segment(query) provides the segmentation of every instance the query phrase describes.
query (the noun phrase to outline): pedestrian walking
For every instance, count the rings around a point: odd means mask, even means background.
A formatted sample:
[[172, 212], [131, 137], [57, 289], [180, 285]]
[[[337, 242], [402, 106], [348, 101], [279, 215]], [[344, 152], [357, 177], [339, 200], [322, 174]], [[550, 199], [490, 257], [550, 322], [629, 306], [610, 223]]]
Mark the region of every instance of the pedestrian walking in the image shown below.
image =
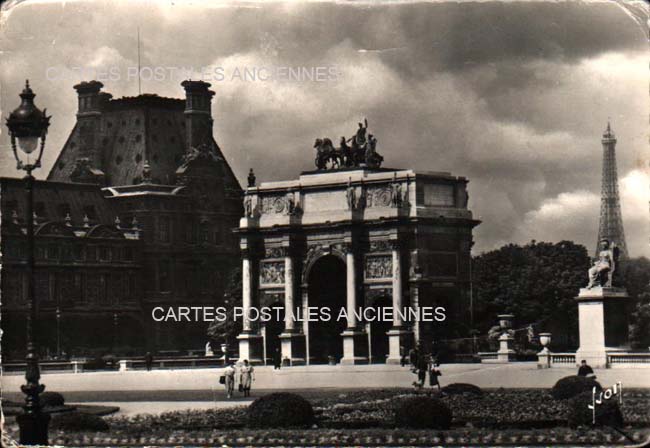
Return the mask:
[[593, 370], [587, 363], [586, 360], [582, 360], [577, 374], [578, 376], [591, 377], [595, 377]]
[[415, 371], [417, 363], [419, 355], [420, 348], [420, 344], [419, 341], [416, 345], [416, 347], [412, 348], [409, 352], [409, 362], [413, 371], [414, 369]]
[[240, 390], [244, 395], [246, 397], [250, 396], [251, 385], [254, 380], [254, 370], [253, 366], [249, 364], [248, 360], [244, 360], [243, 365], [240, 370]]
[[415, 370], [418, 376], [417, 385], [418, 388], [422, 388], [425, 384], [429, 364], [427, 355], [418, 350], [418, 357], [416, 363]]
[[274, 370], [278, 370], [281, 369], [282, 362], [281, 351], [279, 347], [276, 347], [273, 357], [274, 365]]
[[439, 364], [436, 358], [432, 356], [429, 359], [428, 367], [429, 377], [429, 385], [432, 389], [437, 386], [439, 392], [441, 388], [438, 377], [443, 374], [437, 368]]
[[223, 372], [222, 379], [223, 377], [223, 383], [220, 378], [220, 382], [225, 386], [227, 397], [228, 399], [232, 398], [234, 392], [236, 373], [235, 366], [231, 363], [226, 366]]
[[147, 352], [144, 357], [145, 365], [147, 371], [151, 371], [152, 370], [153, 360], [153, 354], [152, 356], [151, 352]]

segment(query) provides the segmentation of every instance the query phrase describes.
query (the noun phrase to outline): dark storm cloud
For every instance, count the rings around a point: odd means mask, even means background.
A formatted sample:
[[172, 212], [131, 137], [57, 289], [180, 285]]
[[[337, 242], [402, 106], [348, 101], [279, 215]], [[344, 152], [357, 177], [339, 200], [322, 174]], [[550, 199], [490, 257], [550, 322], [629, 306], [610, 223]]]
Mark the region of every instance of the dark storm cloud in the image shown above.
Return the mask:
[[[315, 137], [350, 135], [361, 118], [368, 117], [388, 166], [447, 171], [470, 177], [471, 207], [485, 221], [474, 234], [479, 250], [508, 241], [533, 239], [550, 216], [572, 222], [571, 205], [587, 197], [579, 191], [599, 192], [600, 135], [609, 115], [619, 136], [619, 171], [622, 177], [631, 169], [636, 153], [647, 149], [647, 41], [637, 25], [616, 3], [570, 2], [465, 2], [371, 5], [321, 3], [259, 4], [248, 3], [213, 7], [208, 3], [136, 3], [100, 1], [21, 5], [5, 16], [0, 41], [4, 63], [0, 69], [2, 112], [14, 107], [25, 77], [29, 76], [37, 94], [37, 103], [53, 114], [44, 174], [73, 126], [76, 100], [72, 86], [78, 80], [47, 81], [45, 67], [133, 65], [137, 62], [136, 29], [140, 27], [143, 66], [222, 66], [228, 70], [245, 66], [336, 66], [341, 76], [333, 83], [213, 82], [215, 136], [240, 179], [254, 166], [261, 181], [294, 178], [300, 171], [311, 168]], [[143, 83], [144, 91], [177, 97], [183, 95], [177, 79]], [[137, 94], [137, 82], [124, 80], [103, 82], [116, 97]], [[591, 238], [582, 227], [568, 225], [548, 238], [572, 238], [591, 245]], [[10, 155], [5, 150], [0, 156], [3, 174], [14, 174]], [[7, 139], [3, 132], [0, 142], [6, 149]]]

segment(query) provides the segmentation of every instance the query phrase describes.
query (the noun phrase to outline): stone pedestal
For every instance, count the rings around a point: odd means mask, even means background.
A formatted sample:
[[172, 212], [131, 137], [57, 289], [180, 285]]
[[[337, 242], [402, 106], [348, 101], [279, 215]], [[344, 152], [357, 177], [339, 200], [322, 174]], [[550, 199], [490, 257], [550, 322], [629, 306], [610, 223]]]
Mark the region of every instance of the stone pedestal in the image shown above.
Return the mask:
[[410, 339], [412, 338], [412, 333], [410, 330], [402, 328], [394, 328], [387, 331], [389, 346], [389, 352], [386, 363], [396, 365], [401, 363], [401, 358], [400, 347], [409, 347], [413, 344]]
[[297, 332], [285, 332], [279, 335], [281, 342], [281, 347], [282, 361], [284, 362], [285, 358], [289, 360], [290, 365], [302, 365], [306, 364], [306, 352], [305, 335]]
[[341, 365], [367, 364], [369, 362], [368, 353], [368, 344], [367, 335], [364, 331], [356, 329], [346, 329], [341, 335], [343, 338], [343, 356], [341, 360]]
[[538, 361], [537, 362], [537, 368], [540, 369], [550, 368], [550, 352], [547, 350], [549, 349], [545, 349], [543, 350], [537, 354]]
[[248, 360], [252, 364], [263, 364], [263, 338], [261, 335], [253, 333], [243, 333], [237, 336], [239, 343], [239, 361]]
[[576, 353], [576, 365], [584, 360], [593, 368], [607, 368], [607, 349], [613, 350], [627, 347], [628, 342], [627, 309], [629, 305], [629, 297], [625, 289], [614, 287], [595, 287], [591, 289], [582, 288], [576, 298], [578, 302], [580, 346]]
[[500, 362], [506, 363], [514, 360], [515, 356], [515, 351], [511, 348], [514, 338], [507, 333], [503, 333], [499, 338], [499, 349], [497, 352], [497, 361]]
[[551, 367], [551, 353], [548, 348], [551, 341], [551, 333], [545, 332], [539, 333], [539, 340], [543, 347], [543, 349], [537, 354], [538, 360], [538, 369], [543, 369]]

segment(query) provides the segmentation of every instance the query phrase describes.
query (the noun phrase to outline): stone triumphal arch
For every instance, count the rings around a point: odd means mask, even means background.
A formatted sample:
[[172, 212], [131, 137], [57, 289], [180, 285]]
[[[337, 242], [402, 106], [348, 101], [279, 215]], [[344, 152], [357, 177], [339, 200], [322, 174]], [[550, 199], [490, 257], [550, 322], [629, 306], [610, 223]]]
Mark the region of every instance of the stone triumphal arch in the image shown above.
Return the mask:
[[[243, 309], [279, 306], [283, 308], [283, 322], [265, 322], [245, 318], [243, 332], [238, 336], [240, 358], [260, 363], [272, 359], [277, 349], [291, 364], [337, 362], [351, 364], [374, 362], [399, 363], [401, 350], [408, 350], [417, 339], [426, 344], [451, 325], [468, 325], [469, 262], [473, 227], [478, 224], [467, 207], [466, 179], [446, 173], [361, 167], [305, 172], [296, 180], [251, 184], [244, 193], [245, 214], [237, 231], [242, 252]], [[404, 320], [404, 311], [439, 306], [446, 308], [446, 321]], [[367, 315], [377, 315], [386, 308], [403, 311], [374, 320]], [[331, 308], [330, 321], [322, 312], [322, 308]], [[343, 320], [337, 319], [341, 308], [347, 312]], [[370, 310], [364, 317], [358, 310]]]

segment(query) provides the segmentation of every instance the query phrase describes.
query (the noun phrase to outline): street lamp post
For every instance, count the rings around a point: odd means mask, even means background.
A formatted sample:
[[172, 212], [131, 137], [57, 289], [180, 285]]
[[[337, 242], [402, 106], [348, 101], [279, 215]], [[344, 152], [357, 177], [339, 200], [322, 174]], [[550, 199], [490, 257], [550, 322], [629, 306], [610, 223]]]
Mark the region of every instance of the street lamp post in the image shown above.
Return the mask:
[[[39, 383], [40, 375], [39, 360], [34, 331], [37, 319], [36, 302], [34, 291], [34, 241], [33, 198], [34, 178], [31, 171], [40, 167], [50, 117], [36, 107], [33, 100], [35, 96], [26, 80], [26, 86], [20, 95], [22, 103], [7, 117], [6, 124], [9, 129], [12, 150], [17, 163], [17, 169], [26, 171], [25, 186], [26, 199], [25, 216], [27, 247], [27, 293], [28, 309], [26, 329], [27, 342], [26, 367], [25, 378], [27, 383], [20, 387], [25, 396], [24, 412], [16, 418], [20, 429], [20, 444], [29, 445], [48, 445], [48, 427], [50, 416], [42, 412], [39, 395], [46, 387]], [[17, 148], [26, 155], [26, 163], [21, 160]], [[31, 154], [37, 151], [35, 160], [30, 161]]]
[[56, 319], [57, 339], [57, 358], [60, 358], [61, 356], [60, 334], [60, 322], [61, 314], [60, 309], [58, 306], [56, 309]]
[[115, 311], [113, 314], [113, 342], [112, 344], [113, 346], [112, 351], [114, 355], [118, 345], [118, 331], [119, 317], [118, 315]]

